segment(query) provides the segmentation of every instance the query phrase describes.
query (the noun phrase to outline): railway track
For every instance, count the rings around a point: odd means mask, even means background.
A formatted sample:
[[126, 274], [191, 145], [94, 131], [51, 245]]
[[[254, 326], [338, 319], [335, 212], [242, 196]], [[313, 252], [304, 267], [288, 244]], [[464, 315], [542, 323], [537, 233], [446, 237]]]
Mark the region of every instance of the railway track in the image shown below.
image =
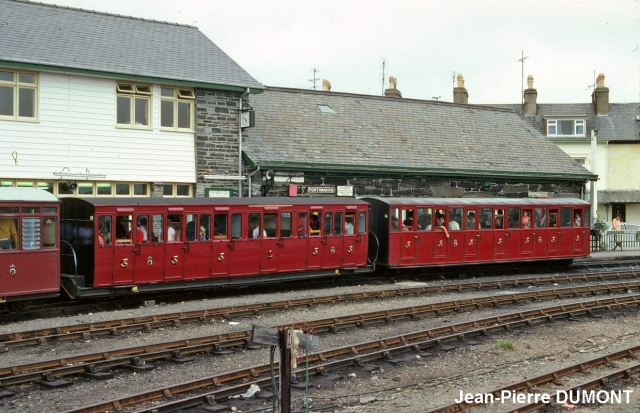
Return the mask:
[[[352, 366], [367, 368], [367, 364], [377, 360], [406, 360], [408, 354], [419, 354], [427, 350], [436, 351], [452, 346], [467, 346], [488, 336], [518, 328], [531, 328], [545, 323], [587, 316], [602, 316], [602, 312], [629, 309], [637, 310], [640, 305], [640, 294], [627, 297], [568, 304], [523, 312], [519, 312], [447, 326], [440, 329], [429, 329], [399, 336], [391, 337], [324, 351], [308, 356], [309, 369], [299, 368], [294, 370], [294, 375], [325, 375], [334, 370]], [[272, 370], [271, 365], [260, 365], [156, 389], [150, 391], [100, 403], [68, 410], [64, 413], [94, 413], [135, 408], [137, 413], [146, 412], [150, 413], [173, 412], [201, 405], [213, 405], [230, 397], [244, 393], [254, 384], [263, 389], [269, 388], [271, 380], [269, 374]], [[441, 412], [449, 412], [450, 406], [445, 406]], [[640, 350], [639, 346], [632, 350], [633, 355]], [[278, 372], [277, 362], [273, 369]], [[194, 392], [200, 392], [196, 395], [190, 395]], [[190, 396], [180, 397], [186, 394]]]
[[85, 339], [105, 335], [116, 335], [129, 332], [148, 331], [153, 329], [178, 326], [182, 324], [208, 322], [212, 320], [237, 318], [296, 308], [325, 304], [334, 304], [340, 302], [380, 299], [413, 295], [509, 288], [524, 286], [567, 283], [575, 282], [604, 281], [608, 282], [623, 279], [630, 279], [640, 277], [640, 270], [629, 270], [592, 273], [540, 276], [505, 280], [473, 281], [454, 284], [391, 289], [379, 291], [352, 293], [255, 304], [158, 315], [121, 319], [10, 333], [0, 334], [0, 352], [7, 351], [12, 348], [43, 344], [53, 340], [68, 340]]

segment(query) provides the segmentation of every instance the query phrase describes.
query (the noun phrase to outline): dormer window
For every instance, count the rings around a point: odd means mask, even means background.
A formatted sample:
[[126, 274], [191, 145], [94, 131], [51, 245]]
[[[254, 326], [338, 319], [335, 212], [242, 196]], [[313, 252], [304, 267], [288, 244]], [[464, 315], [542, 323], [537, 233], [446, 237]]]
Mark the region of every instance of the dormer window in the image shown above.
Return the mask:
[[585, 119], [547, 119], [547, 136], [585, 136]]

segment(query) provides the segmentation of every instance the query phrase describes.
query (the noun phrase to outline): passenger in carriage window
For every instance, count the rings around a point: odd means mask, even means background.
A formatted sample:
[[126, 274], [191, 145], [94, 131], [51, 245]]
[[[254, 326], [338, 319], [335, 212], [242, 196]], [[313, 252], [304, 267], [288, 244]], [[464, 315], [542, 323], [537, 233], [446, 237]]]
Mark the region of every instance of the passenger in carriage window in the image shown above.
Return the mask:
[[258, 215], [256, 214], [251, 214], [253, 215], [250, 221], [250, 225], [252, 230], [252, 237], [253, 239], [257, 239], [261, 237], [266, 238], [267, 235], [265, 230], [263, 228], [261, 236], [260, 226], [260, 219]]
[[504, 223], [503, 216], [501, 215], [497, 215], [495, 221], [495, 228], [498, 229], [503, 229], [504, 227]]
[[393, 231], [397, 231], [399, 229], [398, 224], [398, 217], [394, 215], [392, 217], [392, 229]]
[[345, 219], [345, 234], [348, 235], [353, 235], [354, 233], [354, 225], [353, 223], [355, 219], [355, 217], [351, 215], [347, 215]]
[[550, 214], [549, 223], [549, 227], [557, 227], [557, 212], [551, 212]]
[[440, 213], [437, 213], [436, 216], [435, 230], [440, 230], [444, 232], [446, 238], [449, 238], [450, 236], [447, 230], [445, 222], [445, 218], [444, 214]]
[[18, 240], [15, 219], [13, 218], [0, 218], [0, 249], [10, 249], [17, 248]]
[[476, 227], [476, 215], [474, 211], [470, 211], [467, 213], [467, 217], [466, 228], [469, 229], [475, 229]]
[[578, 226], [577, 227], [581, 226], [581, 217], [580, 212], [578, 209], [574, 214], [574, 226]]
[[522, 228], [531, 228], [531, 210], [525, 210], [523, 211], [522, 224]]
[[[206, 228], [204, 226], [200, 226], [199, 240], [201, 241], [205, 241], [208, 239], [207, 232]], [[215, 222], [214, 224], [214, 235], [216, 235], [216, 232], [219, 232], [217, 228], [217, 224]]]
[[546, 208], [535, 208], [535, 219], [534, 223], [536, 228], [541, 227], [543, 228], [546, 227], [546, 216], [547, 212]]

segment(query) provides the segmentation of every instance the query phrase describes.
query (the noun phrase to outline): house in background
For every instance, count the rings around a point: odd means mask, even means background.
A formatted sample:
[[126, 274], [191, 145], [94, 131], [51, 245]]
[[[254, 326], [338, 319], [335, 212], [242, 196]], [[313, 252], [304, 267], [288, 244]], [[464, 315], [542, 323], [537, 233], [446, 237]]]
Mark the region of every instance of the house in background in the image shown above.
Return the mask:
[[528, 87], [524, 92], [524, 105], [499, 105], [513, 110], [576, 161], [598, 175], [599, 179], [595, 184], [586, 187], [587, 199], [598, 202], [597, 214], [606, 221], [610, 221], [619, 212], [625, 222], [640, 223], [640, 103], [610, 103], [604, 75], [600, 74], [597, 79], [591, 103], [577, 104], [537, 104], [537, 90], [533, 88], [533, 77], [529, 76]]
[[195, 27], [24, 1], [0, 0], [0, 39], [0, 186], [40, 187], [58, 196], [186, 196], [203, 195], [206, 188], [241, 189], [242, 98], [265, 88]]

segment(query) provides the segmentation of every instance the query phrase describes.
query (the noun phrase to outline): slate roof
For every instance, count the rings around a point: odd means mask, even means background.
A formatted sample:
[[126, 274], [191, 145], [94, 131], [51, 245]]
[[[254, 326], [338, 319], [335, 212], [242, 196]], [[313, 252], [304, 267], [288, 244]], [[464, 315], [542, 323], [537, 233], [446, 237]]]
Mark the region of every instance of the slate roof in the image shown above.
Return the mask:
[[0, 0], [0, 64], [14, 63], [56, 67], [94, 72], [103, 72], [107, 75], [123, 74], [212, 85], [223, 85], [263, 89], [264, 87], [195, 27], [171, 23], [136, 18], [19, 0]]
[[[550, 117], [573, 116], [577, 115], [586, 117], [587, 137], [550, 137], [549, 139], [556, 141], [582, 141], [590, 139], [590, 131], [594, 129], [598, 130], [597, 137], [598, 141], [618, 142], [619, 143], [640, 142], [640, 121], [636, 119], [636, 115], [640, 115], [640, 103], [631, 103], [621, 104], [609, 103], [609, 115], [596, 115], [593, 105], [589, 104], [538, 104], [536, 116], [526, 116], [525, 120], [534, 126], [541, 134], [546, 134], [544, 122], [544, 117]], [[495, 105], [495, 107], [509, 108], [522, 115], [522, 104], [506, 104], [504, 105]]]
[[551, 178], [562, 181], [571, 181], [593, 179], [594, 175], [580, 165], [511, 110], [440, 102], [282, 88], [267, 88], [262, 94], [251, 97], [250, 104], [256, 112], [256, 127], [248, 129], [248, 142], [244, 150], [246, 158], [253, 167], [303, 171], [309, 170], [326, 171], [337, 170], [368, 174], [411, 174], [415, 176], [497, 177], [536, 180]]

